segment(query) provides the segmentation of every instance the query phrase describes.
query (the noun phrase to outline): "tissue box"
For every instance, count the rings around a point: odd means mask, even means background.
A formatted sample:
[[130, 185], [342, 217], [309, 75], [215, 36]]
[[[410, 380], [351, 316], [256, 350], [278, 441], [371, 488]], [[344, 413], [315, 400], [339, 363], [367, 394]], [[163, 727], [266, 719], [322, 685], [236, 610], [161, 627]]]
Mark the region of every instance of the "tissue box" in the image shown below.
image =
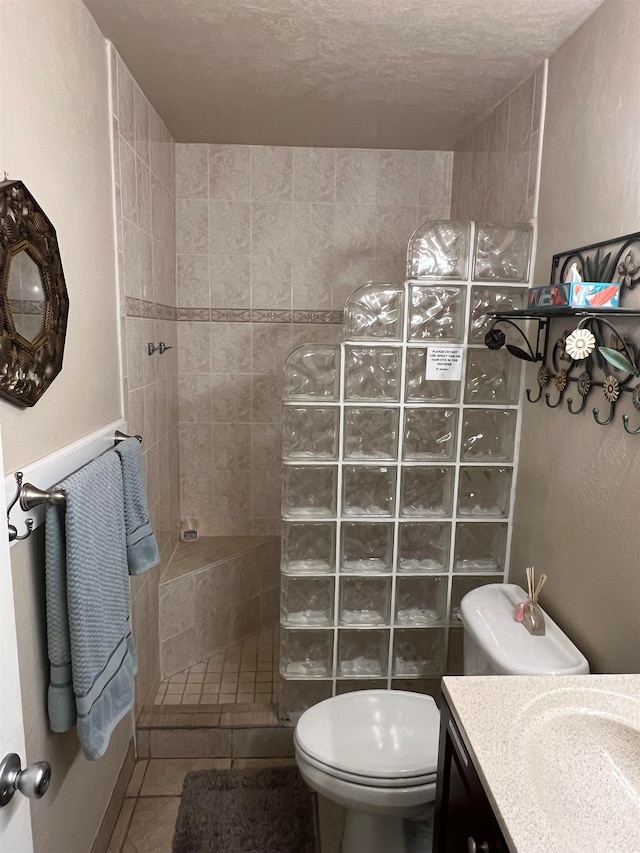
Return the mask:
[[600, 282], [566, 282], [561, 284], [530, 288], [528, 294], [528, 308], [558, 308], [562, 307], [581, 308], [595, 307], [600, 308], [619, 308], [620, 285], [616, 284]]

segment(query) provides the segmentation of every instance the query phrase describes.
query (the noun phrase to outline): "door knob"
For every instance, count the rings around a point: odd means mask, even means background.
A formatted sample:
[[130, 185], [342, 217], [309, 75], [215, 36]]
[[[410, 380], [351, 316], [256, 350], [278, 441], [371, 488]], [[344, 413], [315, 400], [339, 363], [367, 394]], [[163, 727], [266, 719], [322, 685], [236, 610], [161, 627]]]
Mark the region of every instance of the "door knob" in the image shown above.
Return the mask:
[[51, 777], [51, 768], [49, 763], [45, 761], [39, 762], [29, 765], [22, 771], [20, 757], [14, 753], [9, 753], [0, 763], [0, 807], [5, 806], [11, 799], [16, 791], [20, 791], [25, 796], [29, 798], [38, 799], [42, 797], [48, 789]]
[[467, 844], [468, 853], [490, 853], [490, 847], [487, 841], [477, 844], [475, 840], [471, 835], [468, 838], [468, 846]]

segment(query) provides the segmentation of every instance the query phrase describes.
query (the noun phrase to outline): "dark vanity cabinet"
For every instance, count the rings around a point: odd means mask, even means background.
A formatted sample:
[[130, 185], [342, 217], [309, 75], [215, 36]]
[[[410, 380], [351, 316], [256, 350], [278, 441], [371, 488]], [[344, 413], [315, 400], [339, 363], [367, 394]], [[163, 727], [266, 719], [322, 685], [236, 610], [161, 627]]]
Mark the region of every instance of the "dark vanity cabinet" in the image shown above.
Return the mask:
[[443, 700], [441, 712], [441, 721], [433, 853], [508, 853], [508, 848], [478, 776], [447, 704]]

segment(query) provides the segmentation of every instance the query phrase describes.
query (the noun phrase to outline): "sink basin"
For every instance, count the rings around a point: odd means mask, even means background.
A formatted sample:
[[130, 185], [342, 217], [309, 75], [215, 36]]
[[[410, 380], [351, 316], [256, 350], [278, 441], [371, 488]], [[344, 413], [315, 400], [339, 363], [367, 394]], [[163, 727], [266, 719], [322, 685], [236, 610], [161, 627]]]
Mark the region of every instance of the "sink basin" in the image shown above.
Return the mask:
[[522, 773], [529, 778], [531, 788], [537, 796], [539, 804], [529, 803], [530, 808], [541, 808], [560, 851], [606, 851], [610, 853], [627, 853], [640, 850], [640, 699], [604, 690], [568, 687], [545, 692], [529, 703], [520, 716], [520, 737], [516, 746], [521, 756]]

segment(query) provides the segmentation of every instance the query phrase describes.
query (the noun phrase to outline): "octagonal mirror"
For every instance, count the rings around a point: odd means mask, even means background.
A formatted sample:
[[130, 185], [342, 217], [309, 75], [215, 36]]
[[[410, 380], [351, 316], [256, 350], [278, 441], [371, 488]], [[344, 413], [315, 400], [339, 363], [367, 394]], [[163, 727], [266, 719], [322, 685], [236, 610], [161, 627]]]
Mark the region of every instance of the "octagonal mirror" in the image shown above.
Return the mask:
[[61, 370], [68, 312], [68, 298], [55, 229], [28, 189], [19, 181], [4, 181], [0, 186], [0, 395], [21, 407], [34, 406]]

